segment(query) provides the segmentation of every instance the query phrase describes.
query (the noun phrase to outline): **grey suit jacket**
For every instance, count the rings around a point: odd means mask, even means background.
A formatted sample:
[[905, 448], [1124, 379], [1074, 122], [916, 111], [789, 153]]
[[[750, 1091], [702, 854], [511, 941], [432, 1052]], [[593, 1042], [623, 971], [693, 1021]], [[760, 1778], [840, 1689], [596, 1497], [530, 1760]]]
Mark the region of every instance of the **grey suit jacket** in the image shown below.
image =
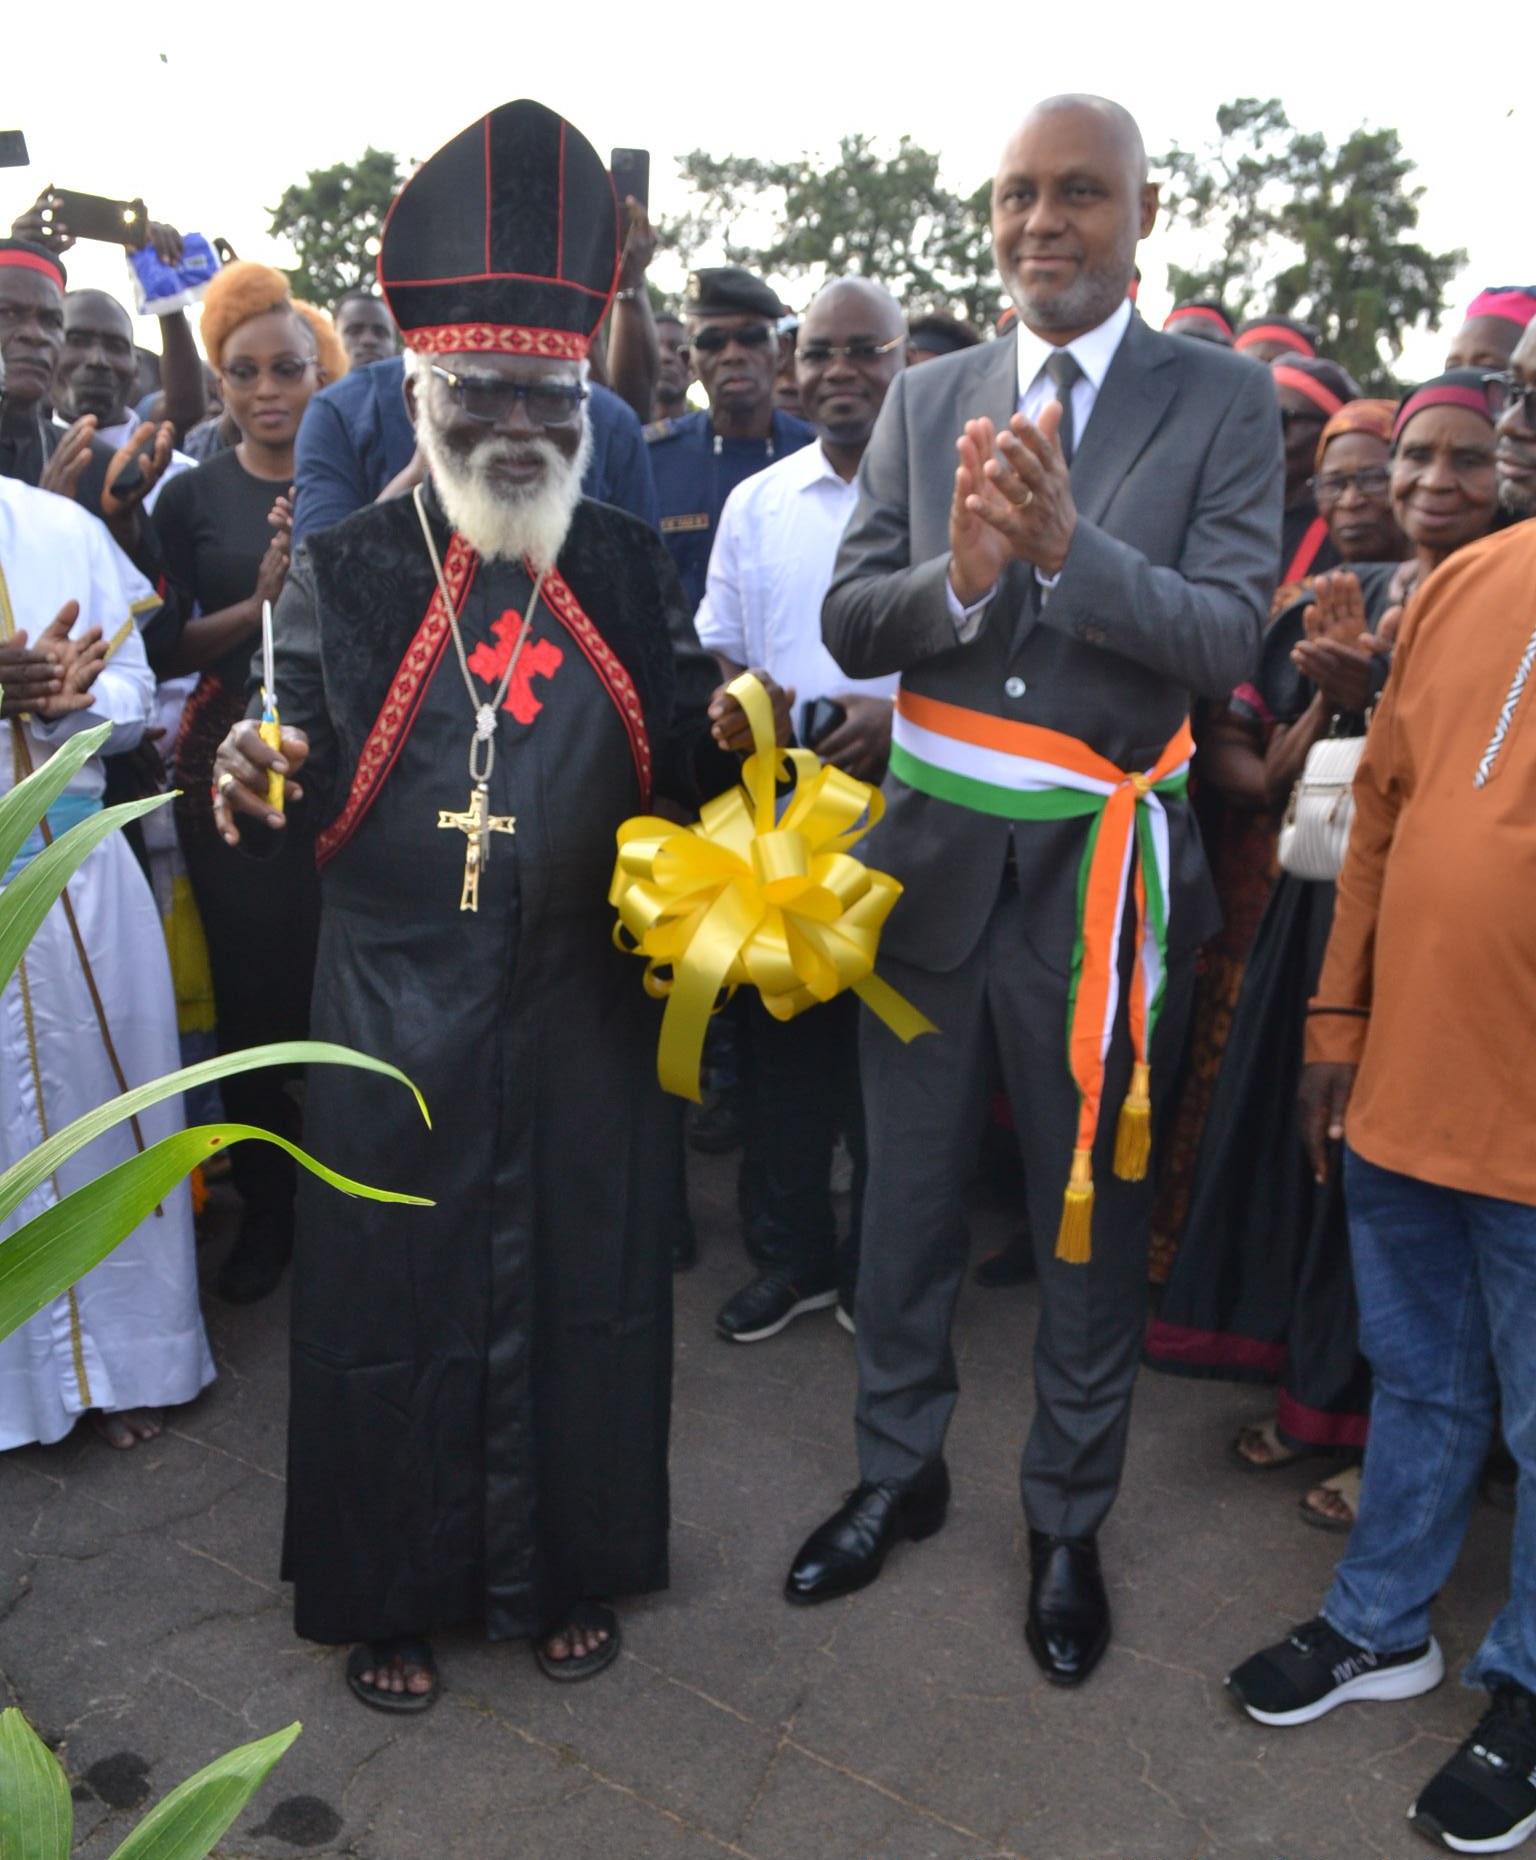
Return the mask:
[[[1059, 581], [1045, 592], [1030, 565], [1016, 560], [1005, 571], [972, 644], [958, 645], [946, 592], [956, 439], [966, 419], [986, 414], [1000, 430], [1017, 409], [1016, 341], [1007, 338], [911, 369], [892, 385], [859, 473], [859, 497], [822, 611], [825, 643], [850, 677], [901, 672], [904, 687], [957, 705], [1071, 734], [1126, 770], [1149, 768], [1188, 712], [1192, 693], [1223, 698], [1250, 673], [1268, 611], [1280, 534], [1283, 469], [1280, 423], [1269, 371], [1218, 347], [1152, 333], [1134, 314], [1098, 395], [1070, 470], [1079, 520]], [[1011, 823], [918, 793], [892, 775], [886, 781], [887, 816], [867, 843], [867, 858], [907, 887], [883, 934], [886, 953], [936, 972], [956, 968], [976, 945], [997, 896], [1011, 836], [1038, 956], [1065, 978], [1071, 968], [1077, 875], [1087, 829], [1082, 821]], [[1216, 911], [1198, 835], [1187, 806], [1171, 805], [1170, 955], [1189, 950], [1216, 926]]]

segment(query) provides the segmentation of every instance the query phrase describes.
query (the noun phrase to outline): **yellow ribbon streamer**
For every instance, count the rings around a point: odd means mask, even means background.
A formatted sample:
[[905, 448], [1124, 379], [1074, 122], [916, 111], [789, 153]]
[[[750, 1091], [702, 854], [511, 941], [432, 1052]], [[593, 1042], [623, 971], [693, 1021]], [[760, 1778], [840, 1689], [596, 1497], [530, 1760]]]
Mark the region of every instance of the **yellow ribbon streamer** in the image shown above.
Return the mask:
[[[619, 948], [646, 958], [646, 992], [666, 1000], [657, 1061], [661, 1085], [676, 1095], [699, 1100], [701, 1050], [710, 1016], [741, 984], [756, 987], [768, 1012], [781, 1021], [850, 989], [905, 1043], [935, 1027], [873, 971], [881, 928], [903, 887], [849, 855], [848, 849], [882, 817], [883, 798], [877, 789], [821, 762], [810, 750], [777, 750], [771, 702], [760, 680], [745, 672], [727, 687], [746, 713], [754, 744], [738, 786], [704, 804], [698, 823], [686, 828], [655, 816], [635, 816], [618, 827], [618, 855], [608, 898], [619, 914], [613, 937]], [[781, 818], [776, 818], [776, 780], [782, 771], [794, 774], [794, 790]]]

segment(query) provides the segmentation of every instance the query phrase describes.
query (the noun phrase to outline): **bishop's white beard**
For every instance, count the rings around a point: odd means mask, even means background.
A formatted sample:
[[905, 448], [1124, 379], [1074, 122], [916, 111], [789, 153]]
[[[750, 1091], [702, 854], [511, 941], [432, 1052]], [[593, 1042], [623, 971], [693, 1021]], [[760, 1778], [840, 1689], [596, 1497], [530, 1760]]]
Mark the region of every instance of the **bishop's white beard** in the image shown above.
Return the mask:
[[[574, 457], [568, 458], [551, 440], [537, 435], [518, 442], [486, 434], [467, 455], [450, 448], [432, 417], [425, 393], [418, 398], [418, 437], [430, 467], [438, 497], [451, 524], [483, 559], [518, 560], [527, 557], [536, 571], [553, 565], [565, 541], [582, 489], [582, 481], [592, 448], [591, 424], [583, 418], [580, 444]], [[499, 459], [525, 458], [535, 454], [546, 462], [543, 474], [526, 489], [489, 479], [486, 468]]]

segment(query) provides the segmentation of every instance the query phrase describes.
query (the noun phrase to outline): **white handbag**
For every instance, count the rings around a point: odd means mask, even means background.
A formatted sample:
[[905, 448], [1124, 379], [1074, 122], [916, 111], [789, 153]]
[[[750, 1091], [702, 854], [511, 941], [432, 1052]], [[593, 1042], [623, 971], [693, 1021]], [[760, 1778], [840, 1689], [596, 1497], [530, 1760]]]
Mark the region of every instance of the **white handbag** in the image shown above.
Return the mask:
[[1321, 738], [1309, 749], [1304, 766], [1292, 790], [1280, 831], [1278, 854], [1280, 867], [1291, 875], [1311, 881], [1336, 881], [1343, 863], [1354, 808], [1352, 786], [1366, 740], [1364, 734]]

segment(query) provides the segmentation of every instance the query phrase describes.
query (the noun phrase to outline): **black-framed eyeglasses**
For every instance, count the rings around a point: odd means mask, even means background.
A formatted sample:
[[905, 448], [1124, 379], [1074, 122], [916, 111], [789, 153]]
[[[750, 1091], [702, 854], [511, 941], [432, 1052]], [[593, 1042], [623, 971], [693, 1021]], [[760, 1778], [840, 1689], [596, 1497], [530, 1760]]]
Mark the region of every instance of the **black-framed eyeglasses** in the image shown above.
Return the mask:
[[1337, 504], [1351, 485], [1363, 499], [1378, 499], [1386, 496], [1390, 482], [1390, 472], [1384, 464], [1348, 472], [1332, 472], [1316, 475], [1308, 481], [1315, 503], [1321, 509]]
[[708, 354], [720, 353], [732, 342], [748, 348], [762, 347], [778, 338], [777, 326], [764, 323], [736, 327], [706, 326], [693, 332], [689, 338], [690, 347], [697, 352]]
[[1519, 375], [1512, 371], [1501, 373], [1486, 373], [1482, 378], [1490, 414], [1497, 420], [1507, 411], [1518, 406], [1525, 425], [1536, 432], [1536, 384], [1527, 385]]
[[895, 350], [907, 341], [903, 333], [882, 343], [869, 338], [856, 339], [846, 344], [835, 344], [821, 341], [801, 342], [796, 351], [796, 360], [812, 367], [825, 366], [835, 357], [840, 357], [854, 364], [869, 364]]
[[445, 383], [451, 396], [469, 419], [488, 424], [504, 421], [520, 403], [530, 421], [544, 428], [570, 425], [577, 417], [588, 392], [576, 383], [561, 381], [520, 382], [493, 376], [460, 375], [435, 363], [430, 372]]
[[236, 361], [220, 369], [220, 374], [240, 387], [252, 387], [265, 372], [274, 380], [286, 386], [295, 386], [316, 363], [316, 358], [289, 356], [275, 359], [265, 367], [253, 361]]

